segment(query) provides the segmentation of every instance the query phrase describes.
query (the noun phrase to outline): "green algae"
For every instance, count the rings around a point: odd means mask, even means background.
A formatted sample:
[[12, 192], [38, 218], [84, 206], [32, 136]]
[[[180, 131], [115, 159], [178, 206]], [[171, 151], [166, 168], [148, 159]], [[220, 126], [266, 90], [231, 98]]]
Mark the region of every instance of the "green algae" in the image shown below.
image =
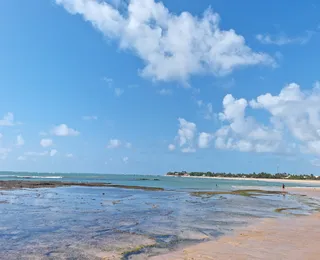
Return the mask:
[[139, 190], [154, 191], [163, 191], [164, 189], [159, 187], [155, 187], [141, 186], [135, 186], [125, 185], [111, 184], [107, 184], [106, 187], [120, 188], [127, 189], [135, 189]]
[[223, 191], [203, 191], [191, 192], [190, 195], [198, 197], [211, 197], [217, 195], [227, 195], [225, 194], [233, 195], [237, 195], [249, 197], [257, 196], [262, 195], [270, 195], [285, 194], [288, 192], [276, 191], [267, 190], [251, 189], [245, 189], [247, 190], [243, 190]]
[[291, 210], [297, 210], [301, 209], [296, 207], [294, 208], [278, 208], [274, 210], [274, 211], [278, 213], [283, 213], [284, 211], [287, 215], [286, 211]]

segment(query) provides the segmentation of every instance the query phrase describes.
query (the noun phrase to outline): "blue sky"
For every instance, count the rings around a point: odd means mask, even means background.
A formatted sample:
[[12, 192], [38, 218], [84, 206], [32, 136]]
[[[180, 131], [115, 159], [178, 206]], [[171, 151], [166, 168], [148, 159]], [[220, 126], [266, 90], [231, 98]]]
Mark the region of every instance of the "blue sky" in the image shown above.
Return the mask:
[[81, 0], [11, 1], [0, 2], [0, 89], [0, 169], [28, 171], [162, 174], [171, 170], [245, 172], [262, 171], [275, 172], [277, 168], [285, 172], [318, 174], [320, 163], [320, 88], [319, 61], [320, 25], [318, 1], [271, 1], [265, 2], [249, 0], [238, 2], [229, 0], [201, 1], [108, 0], [104, 1]]

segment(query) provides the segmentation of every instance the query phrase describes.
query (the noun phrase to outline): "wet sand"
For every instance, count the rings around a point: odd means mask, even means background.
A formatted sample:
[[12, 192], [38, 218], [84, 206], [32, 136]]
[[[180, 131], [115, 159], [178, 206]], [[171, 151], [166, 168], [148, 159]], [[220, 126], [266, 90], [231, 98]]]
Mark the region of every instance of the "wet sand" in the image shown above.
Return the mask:
[[[206, 242], [188, 247], [183, 250], [149, 258], [154, 260], [181, 259], [195, 260], [206, 259], [223, 260], [228, 259], [245, 260], [249, 259], [262, 260], [273, 259], [282, 260], [302, 259], [315, 260], [319, 259], [320, 251], [319, 243], [320, 239], [320, 212], [312, 215], [288, 218], [272, 219], [266, 219], [261, 222], [237, 231], [234, 235], [223, 237], [215, 241]], [[319, 199], [320, 197], [320, 188], [288, 188], [290, 193], [305, 195]]]

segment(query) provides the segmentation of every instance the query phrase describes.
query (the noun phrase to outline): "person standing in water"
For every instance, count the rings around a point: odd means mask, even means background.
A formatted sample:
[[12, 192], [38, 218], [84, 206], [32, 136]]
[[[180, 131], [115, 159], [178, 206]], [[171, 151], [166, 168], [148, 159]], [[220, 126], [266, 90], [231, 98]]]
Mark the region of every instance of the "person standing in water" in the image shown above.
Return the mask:
[[286, 185], [282, 184], [282, 189], [285, 190], [285, 186]]

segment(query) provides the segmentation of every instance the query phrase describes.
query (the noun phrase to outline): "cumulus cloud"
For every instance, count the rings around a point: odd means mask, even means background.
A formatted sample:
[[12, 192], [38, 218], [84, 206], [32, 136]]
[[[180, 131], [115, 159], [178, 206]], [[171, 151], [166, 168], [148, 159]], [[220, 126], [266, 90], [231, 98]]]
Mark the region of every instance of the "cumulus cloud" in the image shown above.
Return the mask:
[[284, 34], [273, 35], [267, 34], [260, 34], [256, 35], [256, 39], [262, 43], [263, 44], [272, 44], [282, 46], [282, 45], [293, 44], [305, 44], [310, 41], [310, 40], [314, 33], [313, 31], [307, 31], [305, 35], [304, 36], [296, 37], [290, 37]]
[[202, 132], [199, 135], [198, 143], [198, 147], [201, 148], [208, 148], [211, 141], [213, 137], [213, 135], [208, 133]]
[[49, 154], [52, 158], [54, 156], [56, 155], [58, 151], [56, 149], [52, 149]]
[[216, 132], [215, 137], [216, 137], [215, 144], [216, 148], [221, 149], [227, 149], [238, 150], [244, 152], [275, 152], [280, 149], [282, 137], [282, 132], [272, 126], [266, 126], [257, 122], [254, 118], [246, 115], [246, 110], [248, 106], [247, 100], [243, 99], [235, 99], [230, 93], [223, 98], [223, 105], [224, 109], [223, 112], [219, 113], [219, 119], [225, 124]]
[[[168, 148], [172, 147], [179, 146], [182, 152], [193, 152], [198, 148], [208, 148], [212, 142], [217, 149], [232, 150], [243, 152], [270, 153], [277, 154], [295, 154], [302, 153], [311, 155], [317, 157], [309, 161], [314, 165], [318, 165], [320, 161], [320, 86], [319, 82], [315, 82], [312, 89], [304, 92], [297, 83], [291, 83], [287, 85], [276, 96], [268, 93], [259, 96], [251, 100], [247, 100], [243, 98], [238, 99], [229, 94], [225, 96], [222, 102], [223, 110], [217, 115], [221, 125], [214, 133], [198, 132], [195, 124], [179, 117], [179, 128], [177, 136], [175, 138], [175, 144], [171, 144]], [[260, 110], [264, 111], [264, 117], [257, 116]], [[198, 105], [202, 107], [205, 103], [199, 99]]]
[[14, 122], [14, 114], [10, 112], [8, 112], [8, 113], [4, 115], [2, 119], [0, 119], [0, 126], [13, 126], [17, 123]]
[[64, 7], [69, 13], [81, 15], [85, 21], [89, 22], [106, 37], [118, 40], [121, 49], [130, 50], [144, 62], [145, 66], [139, 73], [144, 77], [154, 80], [165, 81], [177, 80], [183, 82], [187, 82], [189, 77], [196, 74], [209, 73], [216, 75], [225, 75], [240, 67], [260, 64], [275, 66], [275, 60], [267, 54], [253, 51], [246, 43], [244, 37], [236, 33], [233, 29], [227, 30], [220, 29], [220, 16], [208, 8], [200, 18], [185, 11], [178, 15], [171, 12], [160, 2], [152, 0], [129, 0], [118, 10], [116, 6], [103, 1], [83, 0], [56, 0], [56, 3]]
[[[180, 148], [182, 152], [187, 153], [195, 152], [195, 138], [197, 130], [196, 126], [197, 125], [182, 118], [178, 118], [179, 123], [179, 127], [177, 135], [175, 138], [175, 141]], [[173, 150], [175, 149], [175, 145], [171, 143], [168, 147], [168, 149], [172, 151]]]
[[48, 147], [53, 145], [53, 143], [52, 139], [41, 139], [40, 144], [42, 147]]
[[66, 124], [60, 124], [62, 125], [55, 126], [51, 131], [52, 134], [58, 136], [76, 136], [80, 134], [78, 131], [68, 127]]
[[[319, 161], [320, 157], [320, 88], [316, 82], [310, 91], [302, 91], [299, 85], [294, 82], [285, 86], [278, 95], [274, 95], [267, 93], [256, 98], [250, 101], [243, 99], [236, 99], [230, 94], [225, 97], [223, 101], [224, 111], [219, 114], [219, 118], [224, 124], [215, 134], [215, 146], [220, 149], [225, 149], [236, 150], [244, 152], [284, 153], [300, 152], [311, 154], [319, 157], [311, 161], [314, 165]], [[269, 114], [267, 124], [259, 123], [254, 117], [246, 115], [247, 110], [251, 109], [251, 114], [254, 114], [255, 110], [263, 110]]]
[[316, 83], [311, 91], [302, 91], [297, 83], [292, 83], [284, 87], [279, 94], [274, 96], [269, 93], [260, 96], [250, 102], [251, 106], [256, 109], [263, 109], [267, 111], [271, 114], [271, 118], [273, 122], [277, 122], [279, 128], [282, 127], [288, 130], [295, 139], [295, 140], [299, 141], [303, 148], [314, 154], [320, 155], [320, 116], [320, 90]]
[[24, 156], [20, 156], [16, 159], [19, 161], [24, 161], [28, 159]]
[[22, 146], [26, 143], [25, 142], [23, 138], [22, 135], [18, 135], [16, 139], [16, 145], [18, 146]]

